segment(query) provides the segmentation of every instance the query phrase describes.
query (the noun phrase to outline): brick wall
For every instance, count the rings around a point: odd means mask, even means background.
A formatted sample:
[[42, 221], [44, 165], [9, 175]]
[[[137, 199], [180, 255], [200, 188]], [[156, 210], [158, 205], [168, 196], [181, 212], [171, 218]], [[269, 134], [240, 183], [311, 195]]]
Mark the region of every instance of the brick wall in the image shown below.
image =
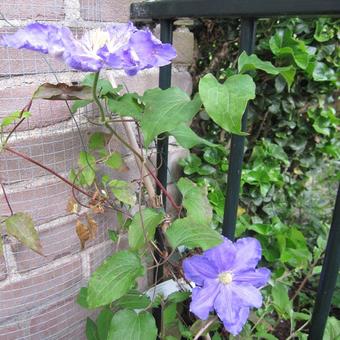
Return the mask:
[[[75, 304], [75, 298], [80, 287], [85, 285], [89, 276], [107, 255], [116, 249], [116, 245], [107, 239], [107, 229], [115, 227], [115, 217], [112, 212], [97, 217], [99, 229], [97, 238], [86, 245], [86, 249], [81, 251], [75, 231], [75, 217], [66, 213], [66, 204], [71, 192], [66, 185], [43, 170], [12, 154], [0, 153], [0, 176], [15, 212], [24, 211], [31, 214], [39, 230], [45, 256], [41, 257], [4, 234], [4, 257], [0, 257], [0, 340], [21, 339], [84, 339], [85, 320], [89, 313]], [[79, 129], [71, 118], [65, 103], [60, 102], [38, 101], [31, 107], [32, 117], [20, 127], [11, 140], [12, 147], [66, 176], [71, 168], [76, 164], [79, 152], [82, 148], [79, 131], [86, 142], [91, 129], [80, 112], [75, 116]], [[31, 21], [55, 22], [69, 26], [76, 33], [80, 33], [86, 28], [96, 27], [103, 22], [128, 22], [130, 0], [0, 0], [0, 33], [11, 32]], [[25, 105], [35, 88], [42, 82], [56, 82], [55, 77], [64, 82], [78, 81], [85, 75], [67, 69], [62, 63], [36, 53], [22, 50], [0, 48], [0, 119]], [[185, 27], [178, 27], [175, 32], [174, 39], [178, 54], [173, 71], [173, 84], [179, 86], [188, 92], [192, 91], [190, 76], [186, 70], [192, 59], [193, 37]], [[112, 72], [118, 83], [124, 82], [131, 91], [143, 92], [146, 88], [158, 86], [158, 69], [142, 72], [138, 77], [128, 78], [122, 71]], [[126, 154], [131, 170], [125, 175], [133, 179], [137, 176], [132, 157]], [[9, 212], [1, 192], [0, 197], [0, 215], [7, 215]], [[175, 160], [181, 155], [182, 151], [174, 148], [170, 158]], [[92, 107], [88, 107], [85, 113], [91, 114]], [[123, 239], [122, 246], [127, 243]]]

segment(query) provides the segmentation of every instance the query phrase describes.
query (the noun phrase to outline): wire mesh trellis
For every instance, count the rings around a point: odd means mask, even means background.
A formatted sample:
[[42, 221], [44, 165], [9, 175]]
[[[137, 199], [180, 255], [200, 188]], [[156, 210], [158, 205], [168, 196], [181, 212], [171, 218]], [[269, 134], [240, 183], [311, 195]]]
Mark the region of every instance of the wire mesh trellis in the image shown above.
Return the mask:
[[[38, 228], [45, 256], [40, 256], [8, 236], [4, 237], [4, 257], [0, 257], [0, 339], [84, 339], [85, 322], [89, 312], [76, 305], [75, 300], [81, 286], [84, 286], [90, 274], [116, 247], [108, 238], [107, 229], [114, 227], [114, 215], [100, 215], [96, 217], [99, 228], [96, 239], [87, 244], [85, 251], [80, 254], [80, 246], [75, 230], [76, 217], [69, 215], [66, 211], [67, 200], [71, 197], [71, 189], [44, 170], [11, 153], [5, 152], [0, 155], [0, 178], [5, 188], [14, 212], [22, 211], [31, 214]], [[65, 102], [53, 102], [40, 100], [33, 103], [31, 110], [32, 116], [20, 126], [10, 139], [10, 146], [17, 151], [43, 164], [67, 178], [69, 170], [77, 164], [79, 153], [87, 142], [90, 131], [86, 117], [96, 114], [91, 105], [71, 117], [69, 108]], [[53, 23], [70, 27], [74, 34], [80, 36], [86, 30], [111, 21], [126, 21], [128, 13], [128, 4], [124, 5], [125, 12], [115, 16], [112, 1], [76, 0], [48, 0], [42, 1], [0, 0], [0, 34], [11, 33], [28, 23], [36, 21]], [[85, 74], [69, 70], [64, 64], [49, 57], [34, 52], [0, 47], [0, 119], [15, 111], [22, 109], [30, 99], [36, 87], [43, 82], [79, 82]], [[8, 215], [8, 207], [0, 192], [0, 215]]]

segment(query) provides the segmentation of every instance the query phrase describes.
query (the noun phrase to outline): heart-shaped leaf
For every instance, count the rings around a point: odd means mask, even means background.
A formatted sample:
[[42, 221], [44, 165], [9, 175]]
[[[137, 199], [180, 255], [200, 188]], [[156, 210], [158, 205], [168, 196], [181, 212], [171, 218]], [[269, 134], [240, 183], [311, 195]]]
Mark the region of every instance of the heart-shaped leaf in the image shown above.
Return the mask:
[[232, 76], [225, 81], [224, 84], [220, 84], [212, 74], [208, 74], [202, 78], [199, 84], [199, 92], [204, 106], [208, 114], [216, 124], [217, 124], [227, 131], [235, 134], [244, 135], [245, 133], [241, 131], [241, 125], [242, 117], [246, 108], [248, 101], [255, 98], [255, 85], [253, 79], [248, 75], [236, 75]]
[[197, 112], [198, 112], [201, 106], [201, 101], [198, 95], [193, 100], [182, 90], [178, 88], [170, 88], [166, 90], [154, 89], [146, 91], [143, 97], [143, 101], [145, 104], [145, 110], [142, 116], [141, 123], [141, 127], [144, 134], [145, 141], [144, 139], [145, 146], [148, 146], [156, 136], [162, 133], [170, 131], [176, 128], [180, 123], [189, 123]]

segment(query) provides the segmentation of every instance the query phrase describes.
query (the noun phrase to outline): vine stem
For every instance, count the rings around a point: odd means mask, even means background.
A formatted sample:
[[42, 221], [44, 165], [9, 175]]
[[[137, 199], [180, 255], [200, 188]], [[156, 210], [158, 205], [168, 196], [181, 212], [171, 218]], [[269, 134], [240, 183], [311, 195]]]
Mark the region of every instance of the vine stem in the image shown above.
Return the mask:
[[14, 213], [10, 203], [8, 197], [6, 193], [5, 188], [2, 182], [0, 183], [4, 196], [5, 200], [10, 211], [12, 217], [14, 214]]
[[77, 186], [66, 178], [62, 176], [57, 173], [52, 169], [36, 161], [28, 156], [17, 151], [11, 148], [12, 147], [5, 146], [4, 149], [5, 150], [22, 158], [40, 167], [49, 172], [73, 188], [90, 198], [92, 198], [92, 195], [91, 195], [79, 187]]
[[293, 301], [294, 301], [297, 296], [298, 296], [300, 292], [304, 287], [310, 278], [313, 274], [313, 271], [323, 253], [324, 252], [322, 252], [319, 257], [316, 258], [312, 264], [310, 269], [296, 291], [290, 300]]
[[9, 139], [16, 130], [22, 123], [26, 118], [22, 118], [22, 116], [25, 111], [29, 111], [32, 105], [33, 99], [30, 99], [30, 100], [26, 105], [20, 112], [20, 120], [9, 133], [6, 138], [3, 144], [4, 145], [6, 145], [7, 144]]
[[198, 340], [201, 335], [216, 321], [218, 320], [217, 316], [216, 316], [213, 318], [202, 327], [195, 336], [194, 339], [194, 340]]
[[93, 98], [100, 111], [101, 118], [104, 125], [109, 130], [112, 135], [116, 138], [129, 150], [134, 154], [145, 167], [149, 174], [152, 176], [156, 183], [164, 194], [169, 200], [170, 202], [177, 211], [181, 211], [181, 207], [176, 204], [173, 198], [160, 182], [153, 172], [145, 162], [144, 157], [119, 135], [110, 125], [106, 120], [105, 115], [104, 109], [97, 96], [97, 87], [99, 76], [99, 71], [95, 75], [93, 86]]

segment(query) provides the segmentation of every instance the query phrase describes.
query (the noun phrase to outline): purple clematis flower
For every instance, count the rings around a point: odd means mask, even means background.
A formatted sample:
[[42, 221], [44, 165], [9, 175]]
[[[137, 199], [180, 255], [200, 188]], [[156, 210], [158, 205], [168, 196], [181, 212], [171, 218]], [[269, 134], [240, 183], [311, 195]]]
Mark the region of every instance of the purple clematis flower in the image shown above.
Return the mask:
[[162, 44], [160, 40], [156, 39], [149, 30], [139, 30], [131, 23], [111, 26], [103, 28], [86, 31], [80, 39], [75, 38], [72, 33], [68, 28], [47, 24], [33, 23], [11, 35], [3, 35], [0, 40], [0, 45], [10, 47], [27, 49], [51, 55], [63, 61], [71, 68], [82, 71], [97, 72], [103, 68], [120, 69], [124, 69], [127, 74], [134, 75], [139, 71], [144, 69], [161, 66], [168, 64], [176, 57], [175, 49], [169, 44]]
[[218, 316], [222, 321], [225, 327], [231, 334], [236, 335], [240, 333], [249, 316], [249, 312], [251, 307], [259, 308], [262, 304], [262, 296], [259, 289], [267, 283], [270, 277], [270, 271], [266, 268], [255, 269], [261, 257], [262, 250], [259, 242], [253, 238], [249, 237], [240, 239], [233, 243], [225, 237], [222, 244], [206, 251], [201, 255], [196, 255], [184, 260], [183, 265], [185, 277], [189, 280], [194, 282], [196, 286], [192, 292], [192, 299], [189, 310], [199, 318], [205, 320], [211, 311], [215, 310]]

